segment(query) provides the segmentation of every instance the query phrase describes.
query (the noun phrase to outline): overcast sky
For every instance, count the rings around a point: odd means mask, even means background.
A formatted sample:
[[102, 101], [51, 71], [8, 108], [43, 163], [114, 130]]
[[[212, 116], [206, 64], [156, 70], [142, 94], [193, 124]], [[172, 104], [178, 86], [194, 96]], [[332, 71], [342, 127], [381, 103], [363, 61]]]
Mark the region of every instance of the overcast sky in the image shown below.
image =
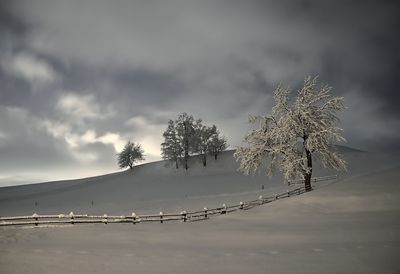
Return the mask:
[[248, 114], [264, 114], [270, 112], [272, 91], [280, 82], [290, 84], [295, 90], [306, 75], [320, 75], [320, 80], [333, 86], [335, 95], [344, 96], [348, 109], [341, 115], [342, 123], [349, 146], [371, 151], [400, 149], [400, 115], [398, 86], [400, 63], [398, 25], [399, 9], [395, 1], [130, 1], [21, 1], [0, 1], [0, 186], [21, 183], [79, 177], [117, 171], [115, 155], [128, 139], [142, 144], [149, 162], [160, 159], [160, 144], [167, 121], [184, 111], [202, 119], [207, 123], [217, 125], [233, 147], [238, 146], [249, 128], [247, 121]]

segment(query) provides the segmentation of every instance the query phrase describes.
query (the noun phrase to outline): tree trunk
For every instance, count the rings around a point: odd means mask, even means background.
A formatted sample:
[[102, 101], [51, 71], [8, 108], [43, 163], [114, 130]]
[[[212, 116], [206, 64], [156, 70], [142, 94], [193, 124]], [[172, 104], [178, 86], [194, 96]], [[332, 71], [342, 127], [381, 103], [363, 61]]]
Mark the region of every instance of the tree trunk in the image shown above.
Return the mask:
[[177, 170], [178, 168], [178, 159], [175, 160], [176, 168]]
[[189, 144], [187, 139], [185, 142], [184, 160], [185, 167], [186, 171], [188, 169], [188, 165], [189, 149]]
[[219, 154], [215, 153], [214, 156], [215, 160], [217, 160], [217, 155]]
[[184, 122], [184, 132], [185, 136], [184, 143], [184, 157], [185, 167], [186, 171], [188, 169], [188, 165], [187, 161], [189, 156], [189, 135], [187, 122]]
[[206, 164], [206, 154], [203, 154], [203, 165], [205, 168]]
[[305, 149], [306, 153], [307, 161], [307, 166], [308, 170], [304, 175], [305, 185], [305, 189], [307, 192], [312, 190], [311, 182], [312, 170], [312, 156], [311, 152], [307, 149]]
[[304, 176], [305, 188], [306, 192], [310, 191], [312, 190], [311, 181], [311, 174], [307, 173], [305, 173]]

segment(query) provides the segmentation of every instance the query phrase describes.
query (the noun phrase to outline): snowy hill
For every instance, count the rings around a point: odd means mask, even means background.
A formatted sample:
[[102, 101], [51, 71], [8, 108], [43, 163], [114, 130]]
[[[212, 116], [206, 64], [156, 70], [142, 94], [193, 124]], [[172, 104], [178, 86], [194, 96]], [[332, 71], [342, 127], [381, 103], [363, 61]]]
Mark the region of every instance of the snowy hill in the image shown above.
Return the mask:
[[[133, 224], [83, 225], [29, 229], [6, 227], [0, 228], [0, 273], [194, 273], [381, 273], [400, 273], [398, 255], [400, 251], [400, 186], [397, 181], [400, 176], [399, 157], [387, 155], [362, 152], [346, 148], [340, 148], [349, 163], [349, 172], [340, 175], [339, 179], [324, 186], [319, 186], [312, 192], [267, 204], [248, 211], [239, 211], [200, 222], [182, 222]], [[200, 164], [187, 172], [168, 167], [162, 161], [139, 166], [132, 172], [125, 172], [78, 180], [5, 188], [0, 188], [0, 212], [6, 215], [37, 212], [68, 212], [71, 208], [77, 212], [115, 213], [146, 212], [156, 212], [160, 209], [177, 210], [183, 208], [198, 208], [246, 198], [254, 198], [261, 193], [273, 192], [280, 188], [286, 188], [278, 177], [269, 179], [265, 176], [246, 177], [235, 172], [236, 165], [232, 158], [232, 152], [227, 151], [218, 162], [211, 161], [205, 170]], [[317, 174], [333, 173], [316, 169]], [[260, 191], [260, 184], [265, 184], [265, 191]], [[93, 198], [94, 206], [89, 203]]]
[[[233, 157], [233, 151], [225, 151], [216, 161], [210, 157], [207, 167], [203, 167], [198, 157], [191, 157], [189, 162], [190, 170], [177, 169], [167, 161], [160, 161], [137, 166], [132, 170], [100, 176], [75, 180], [51, 182], [38, 184], [0, 188], [0, 215], [7, 215], [41, 213], [68, 213], [72, 211], [79, 213], [114, 214], [129, 214], [133, 211], [140, 212], [177, 211], [207, 207], [218, 206], [223, 202], [228, 203], [235, 203], [240, 200], [253, 199], [261, 195], [278, 193], [288, 189], [279, 175], [269, 178], [264, 173], [254, 176], [244, 176], [237, 171], [237, 164]], [[348, 176], [364, 172], [382, 165], [382, 160], [370, 161], [371, 154], [344, 147], [338, 147], [349, 163], [349, 172], [341, 175]], [[335, 171], [322, 169], [316, 166], [314, 176], [337, 174]], [[387, 156], [379, 155], [373, 155], [375, 159]]]

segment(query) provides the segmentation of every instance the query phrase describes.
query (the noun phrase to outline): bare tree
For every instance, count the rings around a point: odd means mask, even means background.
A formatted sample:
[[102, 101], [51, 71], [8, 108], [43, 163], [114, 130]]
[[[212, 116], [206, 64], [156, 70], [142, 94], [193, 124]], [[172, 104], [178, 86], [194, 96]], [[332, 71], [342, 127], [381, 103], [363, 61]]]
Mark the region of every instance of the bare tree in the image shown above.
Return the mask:
[[203, 125], [201, 119], [197, 120], [194, 126], [195, 130], [195, 135], [194, 140], [195, 138], [194, 144], [195, 142], [195, 152], [199, 154], [202, 158], [203, 167], [207, 165], [206, 158], [207, 153], [209, 150], [210, 145], [212, 138], [217, 132], [216, 126], [214, 125], [210, 127]]
[[143, 156], [144, 151], [142, 149], [140, 144], [135, 145], [133, 142], [128, 141], [121, 152], [117, 154], [117, 158], [118, 164], [120, 168], [124, 168], [129, 167], [131, 170], [133, 167], [135, 162], [145, 160], [144, 155]]
[[220, 134], [218, 130], [217, 130], [215, 126], [212, 127], [215, 127], [214, 133], [211, 138], [208, 147], [208, 151], [210, 155], [214, 156], [214, 159], [217, 160], [218, 154], [225, 150], [227, 147], [227, 141], [225, 137], [218, 134]]
[[317, 86], [317, 78], [305, 77], [303, 88], [299, 90], [294, 102], [290, 103], [291, 90], [287, 87], [279, 86], [274, 92], [275, 105], [270, 115], [250, 117], [250, 123], [260, 122], [260, 128], [251, 131], [244, 139], [248, 146], [238, 148], [234, 156], [240, 163], [239, 169], [246, 174], [253, 173], [259, 168], [263, 159], [268, 155], [271, 159], [271, 164], [267, 169], [270, 176], [276, 167], [283, 173], [286, 180], [290, 180], [299, 177], [303, 177], [306, 190], [311, 190], [311, 180], [313, 164], [313, 158], [321, 161], [324, 167], [329, 167], [338, 170], [346, 170], [346, 163], [335, 150], [334, 142], [346, 141], [341, 135], [342, 129], [335, 125], [339, 122], [336, 113], [344, 109], [344, 98], [331, 96], [331, 87], [327, 85]]
[[219, 133], [216, 126], [214, 125], [210, 127], [203, 124], [202, 118], [195, 120], [192, 115], [189, 115], [185, 112], [177, 116], [179, 117], [175, 121], [169, 120], [166, 131], [163, 133], [164, 141], [161, 145], [162, 156], [164, 159], [174, 161], [177, 169], [180, 161], [183, 164], [184, 168], [188, 170], [188, 159], [190, 155], [196, 154], [201, 155], [203, 166], [207, 165], [206, 157], [208, 153], [212, 154], [217, 160], [217, 154], [224, 150], [226, 147], [226, 139], [219, 137]]
[[187, 171], [188, 167], [188, 159], [190, 154], [193, 149], [194, 145], [194, 134], [195, 134], [193, 125], [194, 123], [194, 119], [192, 115], [188, 115], [188, 114], [184, 112], [178, 116], [178, 118], [175, 122], [176, 130], [183, 156], [182, 158], [184, 166]]
[[182, 148], [180, 144], [179, 139], [177, 132], [175, 123], [173, 120], [169, 120], [167, 128], [165, 132], [163, 133], [164, 141], [161, 145], [162, 157], [166, 160], [170, 160], [174, 162], [177, 169], [180, 165], [178, 164], [182, 157]]

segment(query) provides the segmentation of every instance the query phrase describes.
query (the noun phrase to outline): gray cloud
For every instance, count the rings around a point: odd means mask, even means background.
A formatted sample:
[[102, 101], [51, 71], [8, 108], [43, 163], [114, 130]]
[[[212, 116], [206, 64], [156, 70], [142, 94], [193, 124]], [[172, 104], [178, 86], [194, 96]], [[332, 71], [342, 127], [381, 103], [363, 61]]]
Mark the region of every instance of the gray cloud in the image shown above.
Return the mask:
[[[185, 111], [217, 125], [228, 138], [232, 146], [237, 146], [248, 129], [247, 115], [268, 113], [272, 105], [271, 95], [275, 86], [281, 82], [289, 84], [296, 89], [307, 74], [319, 74], [321, 80], [333, 86], [335, 94], [345, 97], [348, 108], [341, 116], [349, 145], [368, 150], [398, 148], [399, 132], [399, 116], [397, 82], [400, 61], [399, 42], [395, 31], [398, 24], [398, 4], [394, 1], [153, 1], [148, 2], [116, 1], [3, 1], [0, 5], [0, 112], [7, 114], [0, 125], [1, 162], [10, 169], [18, 172], [20, 164], [36, 160], [29, 168], [32, 173], [49, 166], [56, 171], [65, 166], [79, 174], [83, 167], [93, 173], [116, 170], [114, 155], [123, 142], [129, 140], [142, 142], [150, 160], [158, 159], [162, 132], [168, 120]], [[10, 114], [10, 109], [19, 110], [26, 120]], [[4, 178], [5, 169], [0, 169]]]
[[[63, 145], [57, 142], [50, 136], [46, 132], [41, 130], [40, 120], [31, 117], [29, 113], [20, 108], [12, 107], [0, 108], [1, 133], [0, 142], [1, 167], [2, 171], [23, 169], [28, 168], [54, 168], [54, 166], [72, 163], [72, 159], [69, 157], [69, 153], [65, 150]], [[38, 162], [38, 156], [41, 156]]]

